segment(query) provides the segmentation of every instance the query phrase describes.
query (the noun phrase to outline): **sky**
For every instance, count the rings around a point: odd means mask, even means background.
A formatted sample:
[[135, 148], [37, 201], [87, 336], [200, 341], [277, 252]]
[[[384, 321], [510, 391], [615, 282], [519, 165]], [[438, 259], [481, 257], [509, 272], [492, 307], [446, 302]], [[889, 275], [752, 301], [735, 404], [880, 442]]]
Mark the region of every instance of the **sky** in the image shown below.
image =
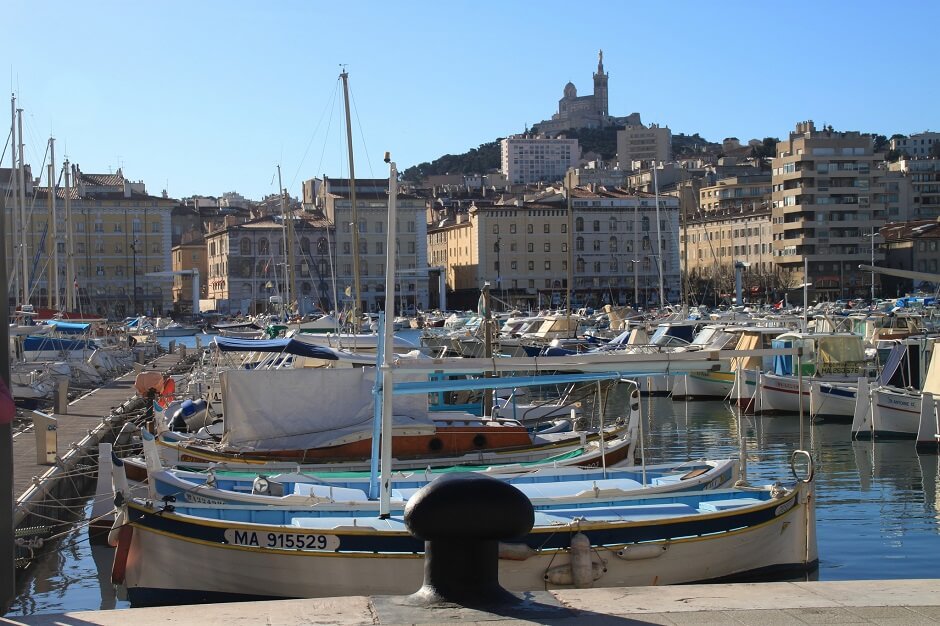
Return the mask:
[[149, 193], [180, 197], [236, 191], [253, 200], [277, 192], [277, 165], [290, 195], [299, 196], [303, 180], [316, 176], [348, 176], [342, 90], [338, 76], [344, 63], [350, 77], [356, 178], [387, 177], [383, 154], [388, 150], [400, 170], [519, 132], [555, 113], [565, 84], [572, 80], [581, 96], [591, 94], [599, 48], [609, 77], [609, 109], [612, 116], [640, 112], [643, 122], [668, 125], [674, 133], [698, 133], [705, 139], [783, 137], [801, 120], [887, 135], [939, 130], [940, 72], [936, 43], [940, 4], [931, 0], [879, 1], [712, 2], [600, 0], [590, 3], [508, 0], [373, 2], [198, 0], [51, 2], [8, 0], [0, 64], [24, 114], [27, 162], [38, 172], [50, 134], [56, 138], [56, 161], [66, 156], [88, 174], [122, 169], [127, 178], [145, 181]]

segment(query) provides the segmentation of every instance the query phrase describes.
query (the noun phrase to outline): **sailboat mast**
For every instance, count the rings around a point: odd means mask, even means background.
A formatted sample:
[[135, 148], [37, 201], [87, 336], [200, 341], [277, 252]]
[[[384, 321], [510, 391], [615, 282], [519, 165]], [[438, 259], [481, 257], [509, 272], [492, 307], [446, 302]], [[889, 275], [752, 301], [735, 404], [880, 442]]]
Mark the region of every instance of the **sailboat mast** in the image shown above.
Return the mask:
[[359, 310], [361, 301], [359, 231], [358, 210], [356, 200], [353, 145], [348, 84], [348, 73], [343, 71], [340, 76], [343, 82], [344, 99], [346, 119], [347, 143], [349, 171], [351, 214], [353, 275], [354, 283], [354, 297], [353, 316], [356, 332], [358, 332], [361, 321]]
[[396, 259], [395, 244], [397, 233], [397, 165], [390, 160], [390, 154], [386, 153], [385, 160], [389, 165], [389, 192], [386, 254], [385, 301], [385, 313], [383, 331], [383, 361], [380, 366], [383, 385], [382, 389], [381, 442], [380, 456], [381, 472], [380, 517], [386, 520], [390, 514], [390, 494], [392, 462], [393, 398], [393, 377], [391, 364], [395, 357], [393, 350], [394, 312]]
[[49, 137], [50, 162], [48, 166], [49, 206], [49, 215], [51, 234], [51, 245], [52, 259], [49, 271], [50, 282], [50, 288], [47, 306], [57, 311], [61, 311], [61, 300], [59, 292], [59, 269], [58, 246], [58, 229], [56, 207], [56, 175], [54, 149], [54, 138]]
[[20, 241], [21, 251], [22, 275], [22, 304], [29, 304], [29, 294], [30, 296], [28, 257], [27, 240], [27, 220], [25, 190], [25, 164], [22, 121], [23, 109], [16, 109], [18, 116], [19, 166], [20, 227], [21, 231]]
[[11, 94], [11, 167], [10, 171], [11, 203], [11, 221], [10, 240], [11, 244], [9, 248], [12, 260], [12, 272], [14, 285], [13, 292], [15, 297], [19, 297], [20, 289], [19, 284], [20, 278], [17, 259], [17, 247], [20, 240], [17, 180], [16, 136], [16, 95]]
[[77, 297], [75, 285], [77, 278], [75, 271], [74, 246], [72, 225], [70, 175], [70, 165], [67, 157], [63, 164], [65, 207], [65, 219], [66, 259], [66, 295], [67, 299], [66, 306], [68, 311], [77, 311]]
[[[277, 167], [279, 189], [282, 221], [282, 235], [284, 239], [285, 251], [285, 280], [283, 310], [289, 311], [291, 299], [291, 280], [293, 265], [291, 257], [291, 243], [289, 237], [289, 228], [287, 224], [287, 215], [284, 191], [282, 185], [281, 172], [280, 163]], [[288, 317], [290, 313], [285, 313]]]
[[660, 215], [660, 205], [658, 185], [658, 180], [656, 170], [656, 164], [654, 161], [653, 166], [654, 194], [655, 198], [655, 211], [657, 242], [657, 263], [659, 278], [659, 290], [660, 310], [662, 311], [665, 307], [664, 281], [663, 278], [662, 245]]

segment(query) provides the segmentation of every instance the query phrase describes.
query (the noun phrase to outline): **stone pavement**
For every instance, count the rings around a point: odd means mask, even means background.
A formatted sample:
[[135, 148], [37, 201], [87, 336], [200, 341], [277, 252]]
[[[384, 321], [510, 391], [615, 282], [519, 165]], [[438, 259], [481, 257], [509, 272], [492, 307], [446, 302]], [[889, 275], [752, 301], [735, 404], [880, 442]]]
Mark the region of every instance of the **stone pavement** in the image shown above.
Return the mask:
[[457, 607], [427, 609], [409, 606], [403, 597], [350, 597], [96, 611], [71, 612], [66, 614], [0, 618], [0, 624], [56, 626], [122, 625], [147, 626], [197, 623], [201, 626], [238, 626], [250, 624], [289, 625], [337, 624], [343, 626], [409, 624], [547, 624], [634, 625], [739, 624], [765, 626], [816, 624], [872, 624], [895, 625], [940, 624], [940, 579], [778, 583], [752, 583], [573, 590], [560, 590], [525, 594], [525, 602], [514, 610], [486, 612]]

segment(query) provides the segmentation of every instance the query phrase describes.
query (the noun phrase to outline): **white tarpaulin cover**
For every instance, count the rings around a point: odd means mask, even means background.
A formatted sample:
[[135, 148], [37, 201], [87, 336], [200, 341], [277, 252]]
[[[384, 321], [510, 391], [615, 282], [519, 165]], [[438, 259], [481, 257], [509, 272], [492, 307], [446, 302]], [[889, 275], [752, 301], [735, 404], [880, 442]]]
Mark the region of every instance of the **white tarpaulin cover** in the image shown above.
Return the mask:
[[[233, 370], [222, 373], [221, 378], [225, 433], [221, 442], [228, 447], [264, 450], [295, 450], [329, 446], [371, 438], [374, 407], [372, 393], [375, 377], [375, 368], [342, 368], [334, 369]], [[431, 434], [435, 431], [434, 424], [428, 416], [427, 395], [398, 395], [394, 399], [393, 423], [396, 433]], [[423, 374], [399, 375], [400, 380], [425, 380]]]

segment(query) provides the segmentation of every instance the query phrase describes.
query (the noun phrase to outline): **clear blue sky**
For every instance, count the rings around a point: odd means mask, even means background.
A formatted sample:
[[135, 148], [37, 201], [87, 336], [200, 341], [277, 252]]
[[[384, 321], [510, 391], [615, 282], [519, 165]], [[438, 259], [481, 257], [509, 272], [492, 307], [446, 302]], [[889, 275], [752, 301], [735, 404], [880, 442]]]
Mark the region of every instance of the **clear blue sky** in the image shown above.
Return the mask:
[[940, 3], [932, 1], [652, 2], [607, 1], [582, 3], [548, 1], [364, 2], [165, 0], [154, 2], [42, 2], [16, 0], [6, 5], [0, 64], [25, 111], [27, 159], [38, 167], [50, 132], [56, 136], [58, 160], [65, 152], [87, 172], [104, 172], [122, 165], [128, 178], [144, 180], [152, 194], [166, 187], [172, 197], [237, 191], [252, 199], [276, 192], [275, 165], [281, 162], [285, 187], [299, 196], [301, 180], [317, 175], [347, 176], [339, 65], [347, 63], [354, 106], [356, 177], [386, 177], [382, 154], [389, 149], [401, 169], [514, 133], [554, 113], [566, 81], [573, 80], [581, 95], [590, 94], [598, 49], [602, 48], [610, 82], [610, 112], [618, 116], [640, 111], [644, 122], [668, 125], [674, 132], [699, 133], [708, 139], [784, 136], [798, 120], [810, 119], [842, 129], [887, 134], [937, 130]]

